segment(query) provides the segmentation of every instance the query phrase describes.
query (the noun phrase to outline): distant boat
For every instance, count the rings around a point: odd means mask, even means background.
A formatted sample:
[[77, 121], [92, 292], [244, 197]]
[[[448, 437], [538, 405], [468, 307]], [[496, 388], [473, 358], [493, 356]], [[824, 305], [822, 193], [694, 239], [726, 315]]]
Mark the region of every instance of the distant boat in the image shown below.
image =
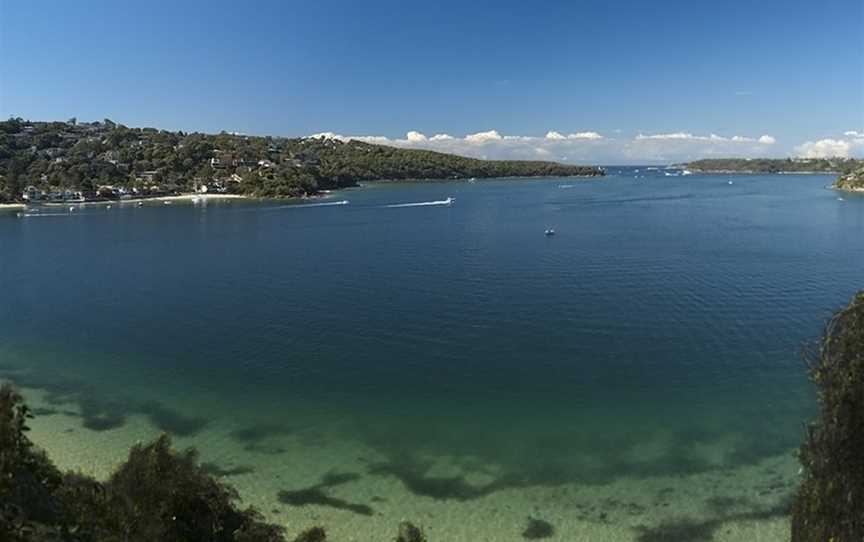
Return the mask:
[[171, 205], [171, 202], [169, 201], [163, 201], [163, 204], [166, 205]]
[[75, 208], [71, 206], [69, 208], [69, 212], [74, 212]]
[[443, 199], [444, 204], [449, 206], [450, 205], [455, 201], [455, 198], [451, 197], [449, 197], [444, 200]]
[[733, 183], [732, 179], [731, 181], [730, 179], [728, 182], [729, 185], [732, 185]]
[[546, 229], [544, 233], [545, 236], [554, 236], [555, 234], [555, 230], [550, 228], [548, 229]]
[[472, 177], [473, 178], [468, 179], [469, 184], [470, 183], [474, 183], [476, 182], [476, 178]]
[[138, 203], [137, 201], [137, 206], [139, 207], [143, 206], [143, 202], [139, 201]]

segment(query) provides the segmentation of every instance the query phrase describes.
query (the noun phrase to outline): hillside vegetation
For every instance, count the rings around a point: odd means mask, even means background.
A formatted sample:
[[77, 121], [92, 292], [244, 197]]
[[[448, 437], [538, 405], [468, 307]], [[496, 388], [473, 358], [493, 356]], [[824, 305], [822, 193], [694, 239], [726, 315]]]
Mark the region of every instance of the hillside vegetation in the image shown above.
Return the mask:
[[31, 186], [41, 191], [74, 190], [85, 194], [110, 196], [129, 191], [152, 193], [193, 191], [202, 187], [221, 192], [232, 192], [264, 197], [294, 197], [315, 194], [323, 190], [352, 186], [360, 181], [553, 176], [591, 176], [604, 174], [599, 168], [534, 161], [488, 161], [420, 150], [408, 150], [353, 141], [345, 142], [334, 139], [257, 137], [225, 133], [211, 134], [176, 132], [147, 128], [129, 128], [106, 119], [101, 122], [79, 123], [72, 119], [66, 122], [32, 122], [14, 118], [0, 123], [0, 200], [12, 201], [21, 199], [23, 190]]
[[833, 186], [837, 189], [855, 191], [864, 190], [864, 166], [851, 172], [838, 177]]
[[829, 322], [818, 348], [811, 357], [810, 375], [817, 388], [820, 411], [817, 420], [808, 426], [806, 439], [800, 450], [803, 479], [793, 503], [792, 530], [792, 542], [856, 542], [864, 540], [864, 292], [859, 292], [846, 308], [839, 311]]
[[797, 158], [771, 159], [719, 158], [721, 159], [706, 159], [694, 161], [686, 164], [687, 168], [693, 171], [706, 172], [731, 173], [845, 173], [864, 165], [864, 160], [834, 158], [830, 159], [801, 159]]
[[[265, 522], [262, 515], [253, 508], [240, 508], [238, 494], [233, 487], [215, 478], [199, 460], [195, 449], [178, 451], [172, 448], [171, 440], [165, 433], [151, 443], [133, 445], [126, 461], [117, 467], [105, 482], [74, 472], [61, 472], [44, 452], [33, 445], [28, 436], [28, 422], [33, 416], [20, 395], [9, 382], [0, 383], [0, 542], [286, 542], [283, 527]], [[404, 521], [398, 528], [397, 542], [426, 542], [424, 531]], [[293, 542], [328, 542], [325, 528], [313, 525], [297, 535]]]

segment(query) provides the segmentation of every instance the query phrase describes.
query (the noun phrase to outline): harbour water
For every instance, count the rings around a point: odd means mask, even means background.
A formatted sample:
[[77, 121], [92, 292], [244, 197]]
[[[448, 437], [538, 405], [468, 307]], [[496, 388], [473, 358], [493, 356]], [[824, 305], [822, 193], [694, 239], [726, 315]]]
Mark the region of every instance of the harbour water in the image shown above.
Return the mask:
[[0, 213], [0, 377], [14, 379], [36, 409], [32, 438], [61, 465], [106, 477], [132, 444], [168, 430], [179, 447], [196, 446], [211, 469], [240, 490], [241, 497], [292, 532], [319, 522], [338, 540], [386, 540], [402, 518], [424, 525], [432, 540], [523, 540], [530, 517], [550, 524], [549, 540], [779, 540], [788, 535], [785, 505], [798, 480], [795, 453], [803, 423], [813, 412], [813, 395], [799, 354], [804, 343], [817, 337], [826, 318], [864, 284], [864, 196], [828, 191], [829, 175], [664, 176], [663, 170], [612, 168], [605, 179], [513, 179], [470, 182], [380, 183], [344, 191], [312, 204], [254, 201], [83, 207], [73, 212]]

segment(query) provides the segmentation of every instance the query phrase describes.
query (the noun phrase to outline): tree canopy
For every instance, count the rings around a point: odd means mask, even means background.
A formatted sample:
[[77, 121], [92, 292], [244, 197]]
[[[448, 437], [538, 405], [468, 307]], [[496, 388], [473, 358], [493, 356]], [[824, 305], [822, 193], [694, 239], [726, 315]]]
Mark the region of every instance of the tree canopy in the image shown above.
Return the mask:
[[264, 197], [294, 197], [315, 194], [323, 190], [347, 187], [363, 181], [553, 176], [591, 176], [604, 174], [600, 168], [538, 161], [488, 161], [422, 150], [406, 149], [326, 138], [286, 138], [250, 136], [226, 133], [212, 134], [174, 132], [149, 128], [130, 128], [106, 119], [101, 122], [33, 122], [13, 118], [0, 123], [0, 200], [17, 200], [28, 185], [41, 190], [67, 189], [93, 193], [101, 186], [113, 185], [128, 188], [147, 188], [170, 192], [191, 191], [203, 185], [214, 186], [220, 190]]

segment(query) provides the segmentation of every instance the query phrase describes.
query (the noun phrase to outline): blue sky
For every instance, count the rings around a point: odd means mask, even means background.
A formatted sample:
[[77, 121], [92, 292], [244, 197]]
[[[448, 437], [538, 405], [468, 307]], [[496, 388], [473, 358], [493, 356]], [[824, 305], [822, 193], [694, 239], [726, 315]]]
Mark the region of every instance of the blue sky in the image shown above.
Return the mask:
[[860, 155], [864, 149], [864, 5], [861, 0], [804, 1], [497, 1], [407, 3], [392, 1], [204, 1], [0, 0], [0, 115], [40, 119], [111, 119], [131, 126], [292, 136], [329, 132], [405, 146], [422, 146], [487, 157], [532, 157], [603, 163], [665, 161], [704, 156]]

